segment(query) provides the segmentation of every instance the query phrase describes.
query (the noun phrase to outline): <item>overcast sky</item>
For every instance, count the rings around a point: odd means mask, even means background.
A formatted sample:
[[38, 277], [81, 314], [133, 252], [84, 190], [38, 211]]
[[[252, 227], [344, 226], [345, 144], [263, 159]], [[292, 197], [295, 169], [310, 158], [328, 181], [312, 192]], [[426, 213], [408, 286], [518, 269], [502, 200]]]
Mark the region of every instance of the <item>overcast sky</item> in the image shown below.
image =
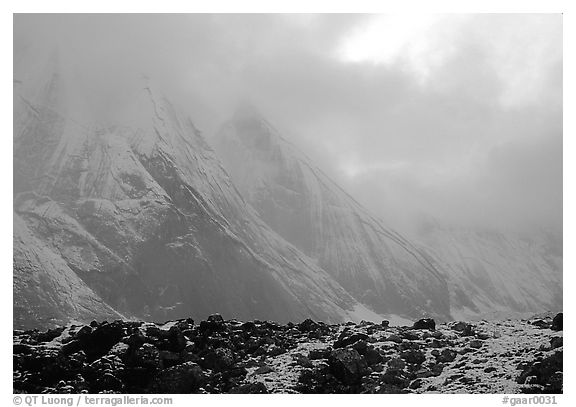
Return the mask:
[[562, 223], [562, 16], [530, 15], [190, 15], [19, 16], [14, 19], [15, 73], [20, 50], [59, 42], [60, 52], [77, 65], [89, 91], [99, 94], [103, 100], [121, 97], [123, 87], [145, 73], [182, 105], [208, 138], [228, 116], [239, 98], [249, 97], [281, 132], [304, 151], [369, 209], [391, 222], [401, 224], [427, 214], [444, 221], [468, 225], [507, 226], [543, 225], [557, 227]]

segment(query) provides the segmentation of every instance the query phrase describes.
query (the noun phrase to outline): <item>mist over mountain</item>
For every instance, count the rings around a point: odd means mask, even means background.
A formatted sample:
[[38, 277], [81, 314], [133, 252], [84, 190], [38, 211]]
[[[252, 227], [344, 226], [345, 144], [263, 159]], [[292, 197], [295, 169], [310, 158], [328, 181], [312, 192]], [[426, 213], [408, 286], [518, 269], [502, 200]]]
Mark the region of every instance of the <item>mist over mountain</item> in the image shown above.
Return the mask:
[[233, 119], [225, 124], [219, 135], [217, 150], [242, 193], [269, 226], [308, 255], [318, 260], [318, 264], [357, 298], [378, 312], [411, 315], [431, 313], [447, 318], [450, 313], [445, 277], [434, 261], [411, 242], [395, 231], [387, 228], [375, 218], [292, 145], [283, 139], [269, 123], [252, 108], [244, 107], [238, 111]]
[[61, 71], [59, 57], [55, 54], [40, 68], [40, 78], [15, 78], [14, 181], [14, 256], [15, 326], [49, 325], [70, 321], [123, 316], [157, 320], [187, 316], [200, 317], [210, 315], [216, 309], [229, 316], [281, 320], [314, 318], [341, 321], [363, 307], [311, 260], [272, 231], [256, 214], [237, 191], [219, 161], [191, 121], [144, 81], [123, 113], [123, 120], [111, 126], [87, 110], [75, 111], [91, 97], [66, 90], [75, 84]]
[[428, 314], [438, 316], [476, 318], [536, 312], [540, 309], [558, 310], [562, 308], [562, 248], [553, 231], [535, 230], [525, 235], [510, 231], [506, 233], [490, 228], [449, 227], [432, 218], [415, 220], [420, 226], [417, 232], [407, 230], [407, 238], [374, 216], [316, 166], [296, 147], [286, 140], [253, 107], [244, 105], [229, 122], [224, 125], [216, 140], [217, 150], [242, 193], [268, 224], [282, 236], [313, 258], [352, 294], [377, 312], [409, 315]]
[[92, 94], [91, 112], [108, 119], [120, 113], [130, 89], [143, 74], [149, 76], [175, 104], [182, 107], [209, 140], [232, 115], [239, 99], [251, 99], [264, 116], [340, 185], [378, 217], [405, 228], [414, 227], [413, 219], [423, 214], [457, 225], [521, 229], [544, 226], [562, 234], [562, 18], [560, 14], [429, 15], [307, 14], [105, 15], [53, 15], [16, 15], [14, 27], [14, 69], [35, 64], [26, 62], [25, 54], [37, 55], [58, 45], [62, 57], [74, 62], [83, 92]]

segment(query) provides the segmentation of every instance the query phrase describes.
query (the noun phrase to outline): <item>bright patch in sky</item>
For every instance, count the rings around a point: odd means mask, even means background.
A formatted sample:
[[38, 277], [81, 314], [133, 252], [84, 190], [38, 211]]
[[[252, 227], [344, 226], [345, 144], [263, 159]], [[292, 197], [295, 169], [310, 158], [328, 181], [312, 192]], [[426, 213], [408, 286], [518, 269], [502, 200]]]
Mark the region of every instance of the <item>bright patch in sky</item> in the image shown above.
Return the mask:
[[376, 15], [366, 24], [356, 29], [344, 38], [337, 50], [339, 58], [343, 61], [357, 63], [366, 62], [389, 65], [397, 63], [401, 63], [418, 75], [421, 80], [425, 80], [430, 73], [431, 69], [440, 64], [451, 50], [450, 45], [441, 40], [448, 22], [454, 21], [455, 17], [430, 14], [426, 15], [410, 14], [402, 14], [398, 15]]
[[336, 52], [339, 60], [346, 63], [368, 63], [387, 66], [394, 65], [413, 74], [420, 84], [428, 84], [436, 70], [442, 69], [451, 56], [470, 47], [477, 47], [482, 53], [487, 67], [492, 69], [500, 83], [500, 104], [504, 107], [515, 107], [540, 101], [550, 84], [545, 81], [551, 69], [555, 69], [562, 60], [562, 16], [549, 14], [523, 15], [477, 15], [401, 14], [397, 15], [376, 15], [351, 31], [338, 44]]
[[403, 170], [408, 167], [408, 163], [398, 160], [388, 160], [380, 162], [363, 162], [357, 159], [348, 158], [350, 159], [343, 160], [343, 164], [340, 167], [343, 173], [348, 179], [352, 179], [370, 172], [377, 171], [384, 171], [389, 173], [391, 172]]

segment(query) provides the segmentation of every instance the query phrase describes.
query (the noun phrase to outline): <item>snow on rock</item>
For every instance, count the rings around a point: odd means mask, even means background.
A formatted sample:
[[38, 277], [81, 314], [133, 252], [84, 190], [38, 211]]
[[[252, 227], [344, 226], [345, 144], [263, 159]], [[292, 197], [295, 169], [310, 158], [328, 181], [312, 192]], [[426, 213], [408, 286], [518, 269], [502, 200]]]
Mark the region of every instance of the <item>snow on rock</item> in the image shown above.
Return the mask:
[[[35, 75], [26, 75], [15, 83], [14, 160], [14, 209], [29, 237], [15, 246], [15, 323], [17, 327], [44, 326], [46, 317], [58, 321], [100, 319], [115, 315], [156, 320], [174, 319], [180, 316], [204, 317], [217, 311], [230, 317], [273, 319], [283, 321], [312, 317], [329, 321], [339, 321], [358, 304], [335, 280], [308, 257], [269, 228], [244, 200], [194, 124], [146, 81], [127, 97], [127, 102], [113, 120], [83, 106], [92, 106], [91, 95], [77, 91], [83, 87], [70, 85], [70, 77], [56, 58]], [[24, 278], [31, 262], [27, 251], [34, 251], [34, 262], [50, 266], [33, 266], [44, 280]], [[47, 287], [52, 294], [39, 295], [37, 291]]]
[[14, 268], [13, 273], [14, 295], [14, 327], [31, 326], [53, 326], [65, 323], [72, 319], [89, 320], [96, 318], [122, 318], [120, 314], [113, 309], [86, 284], [81, 280], [61, 257], [33, 235], [24, 222], [18, 215], [14, 213], [13, 246]]
[[14, 331], [14, 393], [21, 393], [370, 393], [374, 394], [397, 393], [563, 393], [563, 332], [550, 329], [552, 318], [541, 319], [467, 322], [436, 324], [436, 329], [415, 329], [410, 326], [390, 327], [368, 322], [330, 325], [308, 319], [298, 324], [280, 324], [270, 321], [250, 321], [226, 320], [216, 314], [198, 324], [189, 318], [158, 324], [135, 321], [93, 322], [89, 325], [71, 325], [46, 331]]

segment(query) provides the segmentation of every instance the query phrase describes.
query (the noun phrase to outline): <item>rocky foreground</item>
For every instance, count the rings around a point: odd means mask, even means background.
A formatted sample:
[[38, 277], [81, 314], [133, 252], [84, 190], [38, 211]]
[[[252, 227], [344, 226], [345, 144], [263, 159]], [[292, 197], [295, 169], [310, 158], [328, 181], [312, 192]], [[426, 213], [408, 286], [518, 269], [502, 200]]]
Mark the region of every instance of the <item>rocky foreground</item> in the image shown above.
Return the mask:
[[367, 322], [332, 325], [306, 320], [299, 324], [280, 325], [269, 321], [242, 322], [235, 320], [225, 321], [219, 314], [197, 324], [191, 319], [173, 321], [162, 324], [128, 321], [96, 322], [83, 326], [74, 325], [45, 331], [14, 331], [14, 392], [19, 393], [430, 393], [561, 393], [563, 364], [562, 313], [552, 318], [548, 316], [527, 320], [481, 321], [474, 324], [459, 322], [436, 325], [432, 319], [419, 320], [411, 327], [390, 327], [387, 320], [379, 324]]

